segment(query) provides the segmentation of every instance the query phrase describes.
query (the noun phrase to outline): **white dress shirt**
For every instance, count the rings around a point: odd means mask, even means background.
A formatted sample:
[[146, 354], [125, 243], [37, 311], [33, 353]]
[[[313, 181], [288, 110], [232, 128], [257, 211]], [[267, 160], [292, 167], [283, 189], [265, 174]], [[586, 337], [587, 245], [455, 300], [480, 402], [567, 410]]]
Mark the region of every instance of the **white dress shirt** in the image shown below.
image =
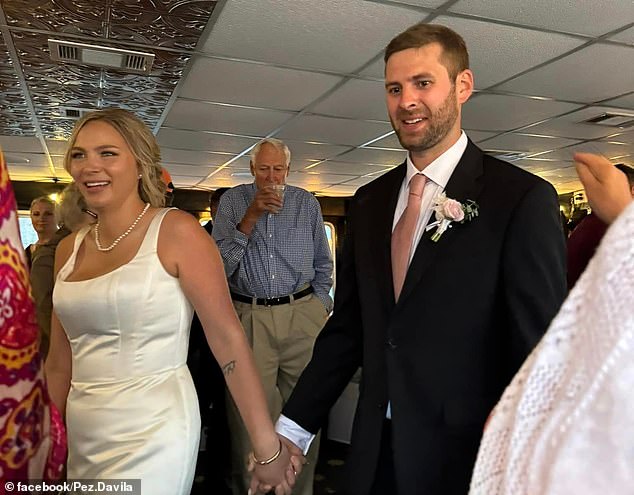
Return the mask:
[[[449, 180], [469, 143], [466, 135], [463, 130], [458, 140], [446, 151], [421, 171], [416, 168], [409, 155], [406, 160], [406, 174], [400, 189], [392, 226], [393, 231], [407, 205], [410, 179], [416, 174], [423, 174], [427, 179], [423, 193], [415, 234], [412, 241], [412, 247], [409, 262], [411, 263], [416, 247], [422, 236], [433, 212], [432, 208], [433, 200], [444, 191]], [[292, 441], [306, 454], [315, 436], [282, 414], [276, 424], [276, 431]], [[388, 403], [386, 417], [391, 419], [391, 404]]]

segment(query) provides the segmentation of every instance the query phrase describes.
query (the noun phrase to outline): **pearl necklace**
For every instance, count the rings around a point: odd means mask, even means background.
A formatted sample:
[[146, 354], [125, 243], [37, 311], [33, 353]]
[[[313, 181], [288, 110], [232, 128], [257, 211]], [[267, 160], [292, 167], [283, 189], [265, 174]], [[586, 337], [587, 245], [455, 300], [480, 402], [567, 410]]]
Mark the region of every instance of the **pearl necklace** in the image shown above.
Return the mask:
[[145, 214], [150, 207], [150, 203], [146, 203], [144, 208], [134, 221], [124, 233], [119, 236], [114, 240], [110, 246], [106, 247], [102, 247], [99, 238], [99, 220], [95, 225], [95, 242], [98, 250], [102, 252], [106, 252], [110, 251], [123, 239], [128, 236]]

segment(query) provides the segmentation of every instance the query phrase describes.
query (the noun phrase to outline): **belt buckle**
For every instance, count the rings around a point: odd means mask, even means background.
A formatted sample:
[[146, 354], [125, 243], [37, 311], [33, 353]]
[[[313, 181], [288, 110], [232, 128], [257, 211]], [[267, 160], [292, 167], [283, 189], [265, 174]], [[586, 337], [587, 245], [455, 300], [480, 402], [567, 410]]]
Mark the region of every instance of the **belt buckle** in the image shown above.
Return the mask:
[[264, 301], [264, 306], [266, 307], [270, 307], [274, 305], [274, 299], [276, 298], [265, 298]]

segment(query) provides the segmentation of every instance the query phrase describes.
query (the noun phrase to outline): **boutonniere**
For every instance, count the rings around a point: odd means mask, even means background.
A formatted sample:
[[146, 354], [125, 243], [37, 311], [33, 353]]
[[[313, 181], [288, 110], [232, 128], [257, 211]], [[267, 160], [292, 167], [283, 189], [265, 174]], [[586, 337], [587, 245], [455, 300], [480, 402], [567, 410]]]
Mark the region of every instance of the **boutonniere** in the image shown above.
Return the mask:
[[464, 223], [478, 216], [478, 206], [475, 201], [467, 200], [464, 204], [458, 201], [447, 197], [444, 191], [433, 200], [432, 208], [435, 213], [436, 221], [430, 224], [426, 227], [426, 231], [436, 227], [436, 229], [431, 238], [432, 242], [437, 242], [445, 231], [452, 226], [452, 222]]

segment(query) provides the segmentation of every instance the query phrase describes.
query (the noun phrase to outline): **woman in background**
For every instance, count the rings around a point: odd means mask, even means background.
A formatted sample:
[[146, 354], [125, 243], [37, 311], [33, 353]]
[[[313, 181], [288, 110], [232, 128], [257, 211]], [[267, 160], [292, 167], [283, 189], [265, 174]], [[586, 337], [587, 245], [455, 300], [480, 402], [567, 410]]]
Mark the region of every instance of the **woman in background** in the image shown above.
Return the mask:
[[52, 308], [52, 296], [54, 281], [53, 277], [55, 252], [58, 244], [64, 237], [86, 225], [93, 223], [95, 219], [86, 208], [85, 202], [74, 183], [67, 185], [60, 195], [59, 201], [55, 206], [55, 222], [60, 226], [47, 242], [42, 243], [32, 255], [30, 277], [32, 292], [36, 307], [36, 313], [39, 330], [40, 354], [44, 360], [48, 353], [50, 338], [50, 331]]
[[[222, 369], [228, 386], [248, 428], [257, 461], [256, 474], [277, 487], [276, 494], [289, 493], [295, 477], [289, 454], [273, 430], [262, 387], [245, 337], [232, 306], [218, 249], [193, 216], [175, 209], [165, 209], [159, 149], [153, 134], [137, 117], [124, 110], [110, 109], [87, 114], [75, 124], [64, 163], [89, 208], [98, 215], [97, 223], [63, 239], [57, 249], [51, 345], [46, 367], [51, 397], [66, 416], [69, 441], [68, 479], [141, 478], [143, 493], [155, 495], [189, 495], [193, 479], [201, 423], [194, 386], [186, 364], [189, 329], [194, 308], [198, 314], [211, 348]], [[208, 448], [213, 449], [213, 440], [208, 440]]]
[[29, 245], [25, 251], [27, 258], [28, 266], [31, 267], [32, 258], [34, 253], [38, 247], [47, 243], [57, 230], [57, 226], [54, 213], [55, 209], [55, 202], [46, 196], [41, 196], [36, 198], [31, 202], [30, 211], [30, 216], [33, 227], [38, 237], [38, 241], [34, 244]]

